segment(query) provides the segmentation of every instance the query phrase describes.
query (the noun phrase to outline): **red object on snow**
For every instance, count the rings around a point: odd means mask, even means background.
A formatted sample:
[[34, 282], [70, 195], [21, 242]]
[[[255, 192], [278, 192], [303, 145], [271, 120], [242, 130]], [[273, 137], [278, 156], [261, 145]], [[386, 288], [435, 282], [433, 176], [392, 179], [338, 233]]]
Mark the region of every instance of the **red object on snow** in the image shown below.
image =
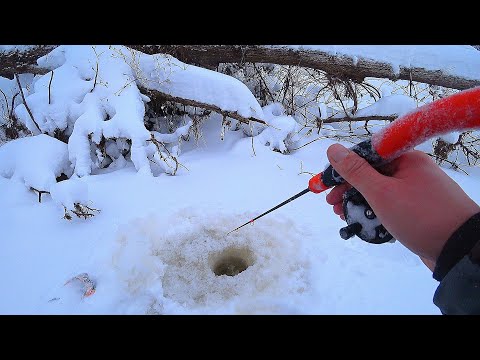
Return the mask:
[[65, 285], [66, 285], [74, 281], [79, 282], [82, 287], [83, 295], [83, 297], [87, 297], [90, 296], [94, 294], [96, 290], [96, 286], [95, 282], [91, 279], [87, 273], [82, 273], [72, 278], [65, 283]]

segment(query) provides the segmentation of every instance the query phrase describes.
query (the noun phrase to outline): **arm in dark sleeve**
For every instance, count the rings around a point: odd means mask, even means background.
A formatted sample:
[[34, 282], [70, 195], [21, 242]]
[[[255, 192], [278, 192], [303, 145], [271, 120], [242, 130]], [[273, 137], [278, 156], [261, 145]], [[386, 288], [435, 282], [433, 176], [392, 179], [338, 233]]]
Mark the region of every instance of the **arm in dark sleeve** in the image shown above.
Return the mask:
[[480, 314], [480, 213], [477, 213], [461, 226], [449, 239], [445, 245], [437, 261], [433, 276], [440, 283], [434, 295], [433, 301], [436, 306], [438, 306], [443, 314], [454, 315]]

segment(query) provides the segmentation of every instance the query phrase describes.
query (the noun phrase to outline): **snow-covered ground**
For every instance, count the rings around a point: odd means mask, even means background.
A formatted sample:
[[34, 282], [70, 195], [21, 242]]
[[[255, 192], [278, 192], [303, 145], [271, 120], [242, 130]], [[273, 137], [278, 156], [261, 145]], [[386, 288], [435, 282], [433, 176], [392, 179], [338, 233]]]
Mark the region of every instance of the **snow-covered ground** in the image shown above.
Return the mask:
[[[131, 163], [122, 170], [80, 178], [88, 187], [88, 196], [93, 207], [102, 211], [94, 217], [86, 220], [75, 218], [71, 221], [62, 220], [63, 209], [46, 194], [40, 204], [36, 196], [21, 183], [0, 177], [1, 238], [0, 245], [0, 269], [3, 291], [0, 300], [0, 314], [43, 314], [156, 313], [165, 314], [210, 313], [391, 314], [440, 314], [431, 301], [437, 284], [420, 260], [399, 244], [369, 245], [356, 238], [346, 241], [339, 237], [338, 230], [343, 224], [326, 203], [323, 195], [308, 194], [248, 226], [227, 236], [227, 232], [306, 187], [310, 176], [299, 171], [319, 172], [326, 163], [325, 149], [333, 142], [327, 140], [314, 142], [290, 155], [282, 155], [255, 141], [253, 153], [251, 140], [240, 131], [227, 133], [223, 142], [219, 138], [220, 120], [217, 116], [205, 125], [199, 147], [184, 142], [182, 162], [189, 170], [181, 169], [176, 176], [149, 177], [137, 172]], [[476, 202], [480, 202], [478, 187], [480, 170], [470, 168], [470, 176], [446, 170]], [[83, 299], [79, 288], [64, 282], [85, 271], [97, 284], [95, 295]], [[213, 270], [233, 256], [242, 259], [248, 267], [236, 276], [216, 276]]]
[[[3, 289], [0, 304], [1, 314], [352, 314], [440, 314], [431, 301], [437, 284], [421, 261], [398, 242], [372, 246], [356, 238], [344, 242], [337, 233], [343, 223], [325, 201], [325, 194], [308, 194], [234, 233], [229, 231], [307, 187], [310, 174], [322, 171], [327, 163], [326, 150], [334, 141], [316, 137], [346, 132], [344, 124], [325, 125], [319, 134], [296, 133], [302, 125], [292, 116], [286, 116], [280, 103], [272, 103], [262, 108], [246, 84], [227, 75], [181, 63], [171, 56], [142, 54], [122, 47], [60, 46], [37, 62], [52, 72], [42, 76], [23, 74], [20, 80], [36, 124], [17, 95], [13, 114], [35, 135], [7, 142], [0, 136], [0, 269]], [[189, 142], [183, 138], [195, 126], [187, 114], [176, 120], [176, 131], [168, 134], [159, 126], [149, 129], [145, 125], [145, 104], [151, 100], [140, 91], [140, 87], [214, 105], [220, 109], [263, 120], [269, 125], [230, 126], [215, 114], [200, 127], [203, 135], [197, 146], [191, 132]], [[419, 66], [447, 70], [468, 78], [477, 78], [480, 53], [469, 47], [390, 48], [316, 46], [324, 50], [360, 57], [371, 57], [399, 66]], [[362, 105], [355, 116], [404, 114], [419, 105], [408, 96], [391, 93], [384, 85], [380, 101]], [[466, 169], [470, 175], [444, 170], [479, 204], [479, 167]], [[15, 81], [0, 78], [6, 105], [17, 91]], [[95, 292], [86, 298], [80, 281], [68, 281], [85, 273], [95, 286]], [[330, 110], [325, 103], [318, 103], [317, 113], [324, 119]], [[72, 214], [87, 209], [96, 216], [81, 219]], [[58, 130], [68, 137], [68, 145], [53, 137]], [[11, 113], [4, 104], [1, 123], [6, 123]], [[370, 131], [375, 132], [387, 123], [381, 119]], [[458, 57], [464, 53], [467, 66], [459, 66]], [[31, 187], [43, 192], [41, 204]], [[421, 144], [419, 148], [431, 152], [431, 144]], [[360, 137], [365, 129], [352, 130]], [[296, 145], [311, 143], [292, 152]], [[451, 133], [443, 138], [456, 141]], [[64, 174], [70, 179], [57, 182]]]

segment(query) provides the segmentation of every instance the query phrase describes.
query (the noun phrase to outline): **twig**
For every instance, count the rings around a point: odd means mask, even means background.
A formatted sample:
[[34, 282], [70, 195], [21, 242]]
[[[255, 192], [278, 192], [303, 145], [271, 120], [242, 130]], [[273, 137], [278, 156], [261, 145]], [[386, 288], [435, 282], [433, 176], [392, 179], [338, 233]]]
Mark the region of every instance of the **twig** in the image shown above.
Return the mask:
[[11, 110], [10, 115], [10, 119], [13, 119], [13, 115], [14, 107], [15, 98], [19, 95], [19, 92], [18, 92], [12, 97]]
[[300, 149], [316, 141], [323, 139], [325, 137], [319, 137], [315, 139], [311, 141], [310, 141], [303, 145], [297, 148], [292, 149], [291, 151], [295, 151]]
[[298, 175], [304, 174], [308, 174], [312, 176], [315, 176], [315, 174], [310, 172], [304, 171], [303, 170], [303, 161], [301, 161], [300, 166], [300, 173], [299, 171]]
[[50, 194], [50, 192], [46, 191], [38, 190], [32, 187], [30, 187], [30, 189], [38, 193], [38, 199], [40, 204], [41, 202], [41, 195], [44, 194]]
[[256, 156], [256, 153], [254, 147], [254, 137], [253, 128], [251, 123], [249, 123], [250, 126], [251, 136], [252, 134], [251, 139], [251, 144], [254, 156]]
[[49, 92], [49, 104], [51, 104], [51, 84], [53, 79], [54, 73], [53, 69], [52, 71], [51, 78], [50, 78], [48, 90]]
[[331, 117], [322, 121], [323, 125], [324, 124], [343, 122], [355, 122], [375, 120], [383, 120], [392, 121], [398, 118], [398, 115], [371, 115], [373, 116], [351, 117], [347, 116], [345, 117], [337, 118]]
[[98, 72], [98, 68], [99, 66], [98, 61], [97, 59], [96, 66], [96, 71], [94, 81], [94, 85], [91, 91], [89, 92], [93, 92], [93, 91], [95, 88], [97, 82]]
[[19, 79], [18, 74], [15, 73], [15, 77], [19, 88], [22, 99], [27, 111], [30, 116], [31, 120], [33, 121], [40, 133], [42, 133], [39, 126], [35, 120], [28, 106], [25, 98], [24, 95], [21, 84]]
[[146, 141], [151, 141], [157, 148], [159, 155], [166, 165], [173, 169], [173, 167], [169, 165], [167, 161], [163, 157], [161, 153], [160, 146], [162, 146], [167, 153], [169, 157], [173, 159], [176, 165], [172, 175], [175, 175], [177, 171], [179, 166], [181, 166], [187, 170], [188, 172], [189, 170], [184, 165], [178, 162], [177, 158], [172, 155], [168, 149], [163, 143], [156, 140], [153, 134], [151, 134], [151, 138]]
[[8, 100], [4, 92], [0, 89], [0, 91], [3, 95], [4, 96], [7, 110], [6, 114], [7, 112], [7, 116], [8, 115], [10, 111], [9, 110]]
[[91, 208], [85, 205], [83, 205], [79, 203], [74, 203], [74, 209], [76, 210], [70, 210], [78, 217], [84, 217], [84, 219], [87, 219], [87, 217], [92, 217], [96, 214], [93, 213], [94, 211], [99, 212], [101, 211], [98, 209]]
[[253, 66], [260, 78], [263, 82], [267, 93], [270, 97], [272, 101], [276, 101], [275, 100], [269, 89], [267, 84], [262, 75], [260, 70], [257, 68], [255, 63], [253, 63]]
[[425, 153], [431, 157], [433, 157], [440, 165], [442, 162], [446, 162], [449, 163], [454, 170], [460, 170], [467, 175], [469, 174], [464, 170], [457, 164], [456, 163], [449, 160], [436, 155], [431, 153]]

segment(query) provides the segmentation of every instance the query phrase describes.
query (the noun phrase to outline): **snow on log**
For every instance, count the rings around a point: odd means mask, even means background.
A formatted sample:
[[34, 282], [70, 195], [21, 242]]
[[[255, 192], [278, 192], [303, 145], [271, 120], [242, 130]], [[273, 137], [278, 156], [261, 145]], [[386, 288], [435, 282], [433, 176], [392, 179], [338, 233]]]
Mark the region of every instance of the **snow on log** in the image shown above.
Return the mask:
[[474, 47], [466, 45], [419, 46], [407, 45], [356, 45], [352, 46], [342, 45], [282, 45], [260, 46], [248, 45], [244, 46], [236, 45], [130, 45], [128, 46], [148, 54], [163, 53], [168, 53], [187, 63], [193, 63], [208, 67], [214, 67], [220, 63], [241, 63], [245, 62], [278, 64], [283, 65], [293, 65], [321, 70], [331, 75], [361, 81], [366, 77], [385, 78], [392, 80], [409, 80], [461, 90], [480, 85], [480, 54]]

